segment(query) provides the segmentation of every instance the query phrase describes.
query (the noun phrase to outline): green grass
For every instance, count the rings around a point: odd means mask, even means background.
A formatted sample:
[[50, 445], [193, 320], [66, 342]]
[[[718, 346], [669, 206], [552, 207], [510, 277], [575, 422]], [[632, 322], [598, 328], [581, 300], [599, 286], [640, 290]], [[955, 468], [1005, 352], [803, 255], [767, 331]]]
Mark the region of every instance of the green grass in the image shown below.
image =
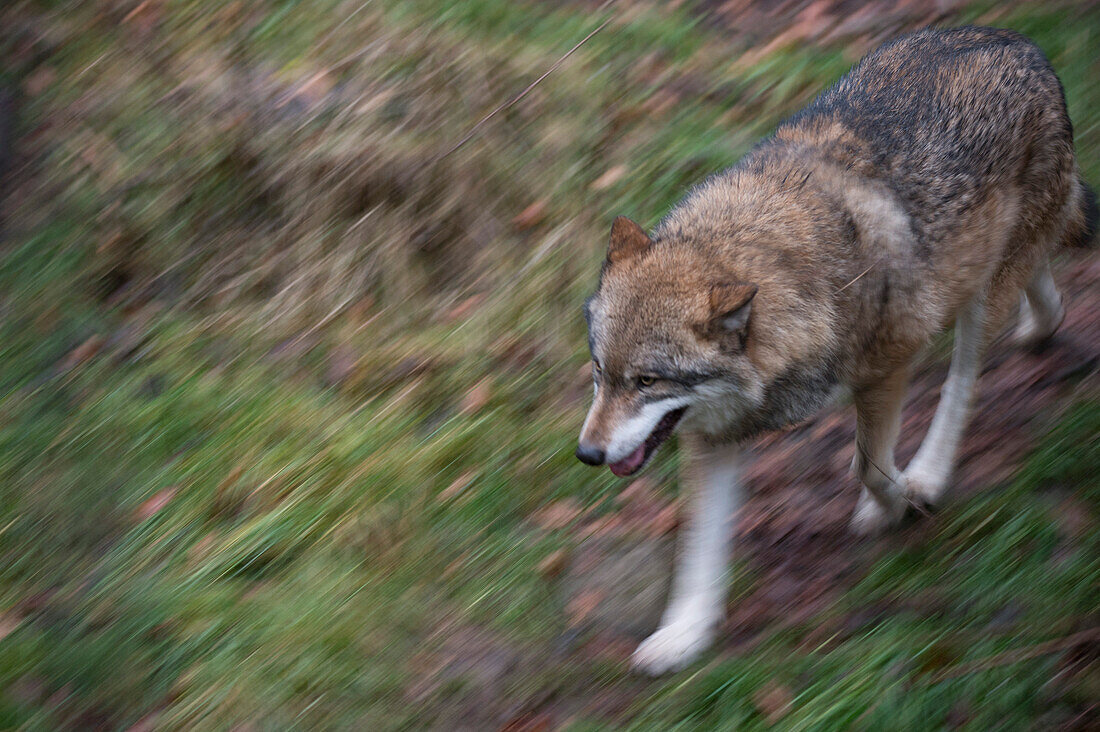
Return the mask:
[[[617, 721], [639, 729], [763, 728], [755, 696], [770, 683], [784, 686], [793, 699], [784, 729], [940, 729], [962, 714], [971, 729], [1045, 728], [1097, 696], [1088, 676], [1054, 684], [1055, 654], [937, 681], [939, 672], [1096, 625], [1100, 407], [1086, 395], [1070, 406], [1013, 482], [950, 508], [920, 545], [882, 549], [865, 578], [817, 623], [882, 607], [881, 617], [809, 649], [800, 641], [812, 627], [777, 630], [749, 653], [709, 659], [667, 680], [639, 682], [618, 665], [554, 651], [567, 629], [562, 596], [537, 568], [546, 555], [578, 543], [570, 531], [537, 531], [528, 517], [563, 497], [606, 511], [620, 486], [576, 463], [570, 452], [587, 396], [581, 300], [595, 282], [608, 218], [620, 212], [652, 224], [692, 183], [735, 160], [780, 119], [842, 73], [851, 61], [839, 46], [782, 48], [746, 70], [731, 63], [743, 49], [686, 11], [645, 7], [599, 34], [531, 94], [446, 160], [436, 159], [500, 101], [516, 93], [601, 21], [579, 7], [507, 2], [266, 2], [218, 16], [214, 2], [165, 2], [156, 42], [146, 42], [121, 20], [130, 8], [21, 4], [8, 12], [50, 31], [42, 62], [57, 80], [25, 100], [21, 132], [33, 141], [32, 181], [19, 189], [0, 263], [0, 665], [0, 728], [125, 728], [147, 717], [163, 728], [421, 728], [466, 708], [481, 682], [472, 670], [417, 693], [415, 685], [450, 636], [471, 632], [520, 659], [499, 688], [518, 704], [591, 695], [594, 689], [632, 697]], [[998, 22], [1034, 35], [1064, 79], [1086, 174], [1100, 181], [1100, 88], [1095, 50], [1100, 14], [1074, 16], [1029, 5]], [[284, 92], [325, 69], [339, 104], [288, 120], [225, 87], [235, 65]], [[1084, 536], [1064, 536], [1051, 501], [1071, 494], [1092, 512]], [[685, 81], [722, 94], [647, 107], [654, 97]], [[508, 222], [534, 200], [546, 202], [544, 220], [525, 230]], [[73, 350], [95, 336], [106, 341], [94, 358], [73, 364]], [[589, 185], [616, 164], [627, 173], [602, 191]], [[578, 712], [574, 729], [601, 729], [609, 720]], [[474, 294], [485, 300], [457, 320], [446, 313]], [[14, 62], [6, 78], [26, 79], [30, 62]], [[673, 489], [674, 460], [653, 470]], [[340, 114], [353, 101], [376, 100], [358, 115]], [[482, 404], [463, 404], [478, 383], [487, 390]], [[348, 353], [354, 363], [338, 378], [328, 373]]]

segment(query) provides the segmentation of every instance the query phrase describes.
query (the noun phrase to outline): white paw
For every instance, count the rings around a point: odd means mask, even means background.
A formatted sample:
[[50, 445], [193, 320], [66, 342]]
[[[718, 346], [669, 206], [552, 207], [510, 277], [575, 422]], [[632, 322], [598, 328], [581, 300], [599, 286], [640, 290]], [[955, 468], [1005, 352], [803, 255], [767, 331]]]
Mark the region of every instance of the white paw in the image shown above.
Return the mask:
[[1018, 345], [1027, 347], [1036, 346], [1049, 338], [1057, 331], [1064, 319], [1065, 315], [1064, 303], [1060, 298], [1056, 309], [1051, 312], [1040, 315], [1025, 300], [1021, 308], [1020, 317], [1013, 336], [1014, 342]]
[[712, 624], [701, 620], [697, 622], [683, 621], [674, 622], [660, 628], [639, 645], [631, 658], [631, 665], [636, 671], [655, 676], [683, 669], [698, 657], [711, 643], [713, 635]]
[[883, 507], [867, 489], [863, 489], [851, 520], [851, 530], [858, 535], [867, 536], [879, 534], [898, 524], [904, 516], [907, 502], [900, 498], [891, 507]]
[[1013, 339], [1016, 344], [1022, 345], [1026, 345], [1032, 342], [1038, 338], [1041, 329], [1032, 309], [1025, 300], [1021, 307], [1019, 319], [1013, 335]]
[[909, 502], [916, 506], [928, 509], [934, 508], [938, 505], [946, 487], [946, 480], [927, 474], [922, 471], [906, 471], [901, 480], [904, 494]]

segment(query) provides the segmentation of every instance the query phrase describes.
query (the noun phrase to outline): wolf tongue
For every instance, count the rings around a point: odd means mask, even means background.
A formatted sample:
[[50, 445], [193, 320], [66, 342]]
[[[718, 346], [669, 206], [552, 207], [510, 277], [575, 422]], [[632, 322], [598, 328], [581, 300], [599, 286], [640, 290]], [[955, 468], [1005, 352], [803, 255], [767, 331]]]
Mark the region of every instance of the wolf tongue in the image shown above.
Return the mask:
[[625, 477], [637, 470], [645, 459], [645, 445], [643, 444], [624, 459], [615, 463], [609, 465], [611, 472], [618, 477]]

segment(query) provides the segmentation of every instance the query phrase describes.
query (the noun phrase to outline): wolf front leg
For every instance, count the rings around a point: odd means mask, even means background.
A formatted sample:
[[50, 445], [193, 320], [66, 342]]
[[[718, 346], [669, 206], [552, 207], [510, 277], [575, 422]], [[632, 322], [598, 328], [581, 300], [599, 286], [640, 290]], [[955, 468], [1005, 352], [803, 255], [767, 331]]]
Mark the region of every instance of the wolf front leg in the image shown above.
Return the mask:
[[688, 435], [680, 440], [687, 454], [683, 483], [688, 492], [688, 518], [680, 533], [680, 547], [674, 572], [669, 602], [658, 630], [642, 643], [634, 653], [632, 663], [635, 669], [653, 675], [679, 670], [687, 665], [709, 646], [724, 614], [729, 553], [734, 517], [743, 500], [741, 480], [741, 451], [737, 445], [710, 445], [698, 436]]
[[872, 534], [882, 531], [898, 522], [904, 515], [907, 503], [900, 487], [900, 473], [895, 465], [894, 450], [899, 432], [901, 413], [907, 381], [907, 369], [899, 368], [893, 373], [875, 383], [856, 390], [853, 395], [857, 418], [856, 448], [851, 471], [861, 480], [863, 488], [852, 519], [852, 528], [859, 534]]

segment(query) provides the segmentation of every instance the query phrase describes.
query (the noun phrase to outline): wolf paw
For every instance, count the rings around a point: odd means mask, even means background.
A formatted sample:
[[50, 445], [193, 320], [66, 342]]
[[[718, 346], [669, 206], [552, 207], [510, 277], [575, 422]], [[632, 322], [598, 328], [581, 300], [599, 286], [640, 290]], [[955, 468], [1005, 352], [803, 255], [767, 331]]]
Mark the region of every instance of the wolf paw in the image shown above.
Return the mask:
[[906, 504], [905, 500], [899, 500], [889, 507], [884, 507], [868, 490], [864, 489], [853, 513], [850, 526], [853, 532], [862, 536], [868, 536], [880, 534], [900, 523], [905, 514]]
[[712, 642], [712, 632], [706, 622], [673, 622], [660, 628], [639, 645], [631, 659], [631, 668], [648, 675], [655, 676], [683, 669], [698, 657]]
[[1063, 300], [1059, 299], [1057, 308], [1048, 313], [1038, 313], [1025, 301], [1023, 305], [1017, 326], [1012, 336], [1012, 341], [1018, 346], [1035, 351], [1041, 351], [1052, 339], [1064, 320], [1066, 313]]
[[902, 482], [903, 493], [907, 501], [914, 511], [924, 514], [933, 512], [937, 509], [944, 490], [943, 482], [923, 475], [906, 473], [902, 477]]

